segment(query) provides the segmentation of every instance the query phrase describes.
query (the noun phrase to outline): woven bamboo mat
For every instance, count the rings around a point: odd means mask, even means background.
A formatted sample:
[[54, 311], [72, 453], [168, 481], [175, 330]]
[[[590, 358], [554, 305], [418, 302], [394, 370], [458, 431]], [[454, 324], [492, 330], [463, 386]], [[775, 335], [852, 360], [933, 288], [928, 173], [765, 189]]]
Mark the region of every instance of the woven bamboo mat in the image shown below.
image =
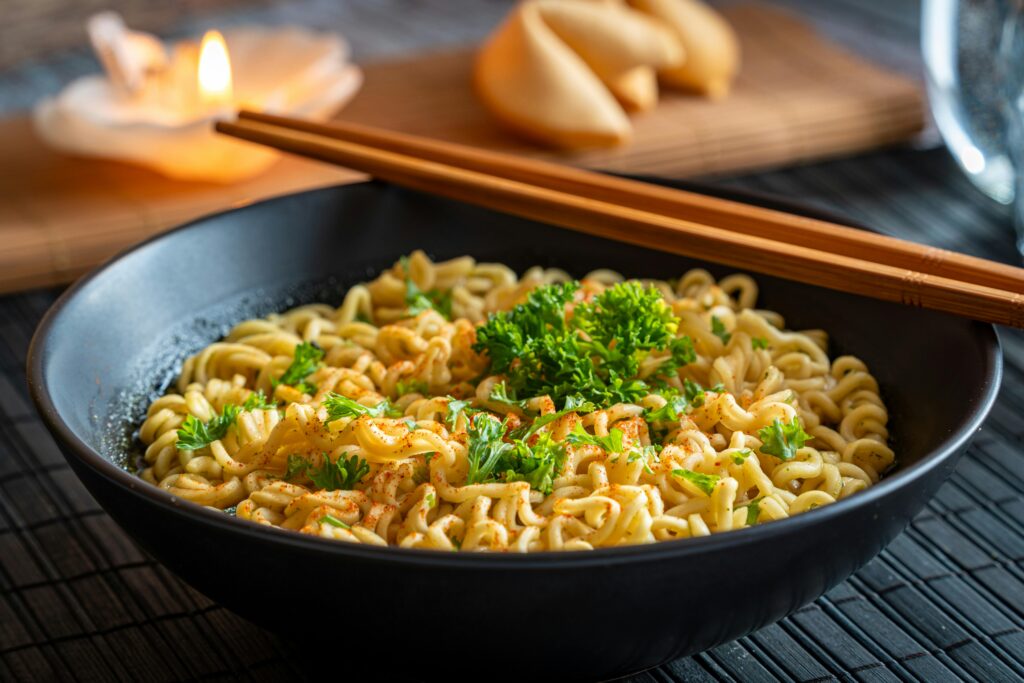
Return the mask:
[[[25, 351], [34, 326], [57, 294], [55, 290], [0, 297], [0, 680], [306, 680], [316, 676], [310, 667], [323, 659], [252, 625], [196, 593], [140, 551], [99, 508], [70, 471], [28, 403], [23, 371]], [[1007, 367], [1003, 389], [991, 416], [951, 480], [906, 531], [867, 567], [815, 602], [778, 623], [732, 643], [631, 678], [629, 683], [729, 681], [1020, 681], [1024, 678], [1024, 421], [1024, 332], [1001, 330]], [[812, 201], [862, 223], [900, 227], [900, 236], [1002, 260], [1015, 259], [1008, 214], [987, 202], [963, 180], [945, 153], [900, 151], [732, 180], [726, 186]], [[883, 189], [900, 186], [898, 195]], [[340, 664], [334, 675], [347, 674]]]
[[[665, 92], [659, 108], [637, 117], [635, 141], [623, 148], [566, 155], [521, 143], [500, 130], [478, 104], [469, 88], [472, 53], [462, 50], [419, 55], [368, 65], [365, 88], [343, 114], [346, 119], [539, 157], [553, 157], [581, 165], [616, 171], [681, 177], [776, 166], [865, 150], [906, 139], [922, 125], [922, 101], [917, 84], [876, 67], [818, 38], [805, 24], [782, 11], [756, 6], [736, 6], [726, 10], [742, 38], [744, 67], [732, 97], [716, 104], [675, 92]], [[46, 150], [36, 138], [25, 117], [0, 121], [0, 143], [7, 172], [0, 175], [0, 291], [65, 282], [131, 244], [157, 232], [200, 215], [290, 191], [338, 183], [358, 176], [346, 171], [296, 159], [286, 159], [257, 179], [227, 187], [165, 180], [149, 172], [116, 163], [69, 158]]]

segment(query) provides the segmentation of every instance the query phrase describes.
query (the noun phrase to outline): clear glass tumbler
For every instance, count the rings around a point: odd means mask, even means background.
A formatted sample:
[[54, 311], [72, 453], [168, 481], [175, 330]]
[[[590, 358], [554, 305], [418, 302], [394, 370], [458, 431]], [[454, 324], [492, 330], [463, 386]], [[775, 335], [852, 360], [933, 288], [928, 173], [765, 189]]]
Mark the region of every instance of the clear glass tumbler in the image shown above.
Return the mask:
[[1018, 250], [1024, 256], [1024, 0], [1008, 0], [1008, 13], [1003, 25], [998, 53], [996, 77], [1002, 88], [1001, 111], [1006, 128], [1006, 139], [1007, 149], [1016, 172], [1014, 215]]
[[956, 161], [978, 188], [997, 201], [1006, 204], [1013, 202], [1015, 191], [1014, 167], [1010, 152], [1004, 108], [1005, 90], [1000, 82], [1000, 47], [1007, 23], [1020, 22], [1020, 3], [1012, 0], [923, 0], [921, 37], [927, 87], [932, 113], [941, 134]]

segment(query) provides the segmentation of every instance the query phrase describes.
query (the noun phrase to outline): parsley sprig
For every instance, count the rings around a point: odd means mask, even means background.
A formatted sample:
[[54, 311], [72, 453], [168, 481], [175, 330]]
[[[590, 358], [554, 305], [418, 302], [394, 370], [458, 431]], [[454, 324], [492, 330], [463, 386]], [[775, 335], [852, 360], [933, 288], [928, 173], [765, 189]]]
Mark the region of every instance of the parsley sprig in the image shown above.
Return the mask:
[[696, 359], [689, 337], [677, 337], [678, 320], [656, 289], [633, 282], [618, 283], [589, 302], [575, 302], [570, 316], [566, 310], [580, 288], [579, 282], [549, 284], [531, 291], [525, 302], [510, 311], [494, 314], [477, 329], [476, 351], [486, 353], [491, 361], [490, 373], [505, 376], [507, 397], [531, 397], [547, 395], [557, 402], [573, 395], [601, 405], [635, 401], [650, 391], [651, 385], [638, 377], [640, 362], [653, 351], [670, 352], [659, 368], [659, 374], [667, 375]]
[[672, 474], [688, 481], [694, 485], [704, 493], [709, 496], [711, 496], [717, 483], [720, 479], [720, 475], [713, 475], [696, 472], [685, 468], [672, 469]]
[[[693, 408], [703, 406], [705, 399], [706, 390], [698, 383], [686, 378], [684, 382], [684, 388], [682, 393], [675, 391], [670, 392], [664, 391], [660, 392], [667, 400], [665, 405], [657, 409], [648, 409], [643, 417], [649, 422], [657, 422], [664, 421], [675, 422]], [[719, 393], [725, 389], [721, 385], [717, 385], [709, 390]]]
[[261, 410], [271, 410], [277, 407], [276, 403], [268, 400], [262, 389], [250, 394], [243, 403], [242, 410], [246, 411]]
[[366, 415], [374, 418], [385, 417], [401, 417], [402, 413], [401, 409], [394, 406], [386, 399], [373, 406], [367, 406], [347, 397], [332, 392], [323, 398], [322, 405], [326, 408], [328, 416], [326, 422], [329, 423], [342, 418], [354, 418]]
[[325, 452], [319, 466], [314, 465], [310, 460], [302, 456], [294, 454], [288, 456], [286, 473], [284, 478], [288, 481], [301, 474], [309, 478], [318, 488], [330, 491], [337, 490], [350, 490], [369, 473], [370, 469], [368, 464], [365, 460], [354, 455], [350, 456], [346, 453], [342, 453], [333, 463]]
[[450, 292], [434, 289], [426, 291], [420, 289], [409, 275], [409, 266], [407, 258], [403, 258], [400, 263], [405, 274], [405, 281], [406, 287], [405, 302], [407, 306], [407, 316], [412, 317], [418, 315], [424, 311], [432, 309], [438, 311], [441, 315], [450, 320], [452, 316], [452, 297]]
[[711, 316], [711, 332], [720, 339], [724, 345], [727, 345], [731, 339], [732, 335], [727, 331], [723, 322], [716, 316]]
[[597, 446], [610, 453], [621, 453], [624, 447], [623, 442], [623, 432], [617, 428], [610, 429], [607, 436], [599, 436], [591, 434], [586, 431], [581, 423], [577, 423], [572, 431], [566, 437], [567, 442], [574, 445], [592, 445]]
[[447, 407], [447, 413], [445, 421], [449, 429], [454, 430], [458, 419], [459, 415], [465, 411], [469, 415], [477, 411], [469, 407], [473, 401], [456, 399], [448, 395], [449, 401]]
[[283, 384], [292, 386], [306, 394], [315, 394], [316, 386], [305, 381], [306, 377], [316, 371], [324, 357], [324, 350], [314, 342], [303, 342], [295, 347], [292, 361], [281, 377], [272, 381], [272, 385]]
[[188, 416], [177, 431], [177, 449], [182, 450], [196, 450], [206, 447], [214, 441], [225, 437], [229, 428], [236, 420], [241, 409], [237, 405], [229, 404], [224, 406], [220, 414], [215, 415], [208, 421], [204, 423], [192, 415]]
[[763, 442], [759, 450], [764, 454], [773, 455], [785, 461], [793, 459], [800, 448], [813, 437], [804, 431], [799, 417], [794, 416], [790, 423], [783, 423], [779, 418], [775, 418], [772, 424], [758, 430], [758, 438]]
[[468, 429], [469, 440], [468, 451], [469, 468], [466, 483], [470, 484], [483, 483], [491, 479], [506, 455], [514, 449], [514, 445], [503, 440], [509, 420], [500, 421], [488, 413], [482, 413], [473, 417], [472, 422]]
[[469, 439], [468, 454], [469, 468], [466, 484], [486, 483], [493, 481], [527, 481], [532, 488], [547, 494], [552, 491], [554, 480], [562, 470], [566, 456], [564, 445], [556, 442], [548, 432], [541, 433], [530, 442], [530, 431], [525, 437], [505, 439], [509, 419], [500, 421], [489, 413], [478, 413], [473, 417], [468, 432]]
[[428, 385], [423, 379], [411, 378], [410, 379], [396, 381], [395, 388], [396, 397], [400, 397], [412, 393], [428, 394]]

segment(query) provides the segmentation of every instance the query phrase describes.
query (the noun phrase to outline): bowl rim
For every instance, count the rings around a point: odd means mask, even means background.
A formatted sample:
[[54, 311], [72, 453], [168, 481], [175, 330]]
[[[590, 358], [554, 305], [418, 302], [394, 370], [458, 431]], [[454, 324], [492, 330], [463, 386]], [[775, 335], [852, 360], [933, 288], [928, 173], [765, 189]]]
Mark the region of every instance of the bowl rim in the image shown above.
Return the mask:
[[[278, 529], [242, 519], [179, 498], [116, 465], [78, 437], [57, 411], [45, 378], [44, 366], [52, 344], [51, 331], [66, 309], [90, 284], [128, 257], [171, 235], [195, 229], [222, 216], [315, 194], [327, 194], [365, 185], [391, 186], [375, 179], [290, 193], [204, 215], [124, 249], [69, 286], [43, 316], [32, 337], [27, 354], [26, 368], [30, 396], [47, 429], [56, 439], [69, 465], [71, 457], [126, 494], [147, 504], [159, 505], [190, 522], [252, 537], [255, 542], [279, 543], [296, 551], [332, 553], [339, 557], [411, 565], [465, 569], [574, 569], [686, 557], [719, 550], [754, 539], [769, 543], [773, 538], [795, 533], [870, 506], [880, 499], [912, 486], [961, 450], [987, 418], [1000, 390], [1003, 373], [1003, 356], [997, 327], [977, 322], [978, 338], [986, 353], [986, 385], [978, 405], [961, 428], [947, 435], [940, 445], [903, 470], [886, 477], [865, 490], [807, 514], [801, 514], [757, 526], [702, 537], [573, 552], [560, 551], [463, 553], [437, 550], [348, 543]], [[658, 179], [662, 184], [695, 189], [732, 198], [744, 197], [816, 215], [828, 215], [823, 211], [780, 198], [685, 182]]]

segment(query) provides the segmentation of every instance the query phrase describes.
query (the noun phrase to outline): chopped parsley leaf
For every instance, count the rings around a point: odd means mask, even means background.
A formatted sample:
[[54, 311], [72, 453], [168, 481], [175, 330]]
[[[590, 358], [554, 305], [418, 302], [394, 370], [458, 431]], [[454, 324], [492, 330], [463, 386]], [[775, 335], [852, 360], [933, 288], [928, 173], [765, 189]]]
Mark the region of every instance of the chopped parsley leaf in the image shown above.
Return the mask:
[[494, 384], [490, 394], [488, 400], [492, 402], [507, 405], [515, 408], [524, 409], [526, 402], [517, 400], [508, 395], [507, 390], [506, 383], [503, 381]]
[[209, 445], [214, 441], [225, 437], [229, 428], [235, 421], [241, 409], [235, 405], [229, 404], [224, 406], [221, 413], [212, 417], [208, 422], [204, 423], [192, 415], [188, 415], [177, 432], [177, 442], [176, 447], [180, 450], [197, 450]]
[[426, 382], [421, 379], [413, 378], [406, 380], [400, 380], [396, 382], [395, 389], [396, 396], [399, 397], [412, 393], [426, 394], [428, 391], [428, 386]]
[[283, 384], [292, 386], [306, 394], [313, 394], [317, 391], [315, 386], [305, 381], [306, 377], [316, 371], [324, 357], [324, 350], [314, 342], [303, 342], [296, 346], [293, 355], [293, 359], [290, 365], [280, 377], [272, 381], [272, 385]]
[[302, 473], [309, 465], [309, 461], [305, 458], [296, 454], [290, 454], [287, 459], [286, 472], [284, 478], [286, 480], [290, 480]]
[[756, 524], [760, 513], [760, 498], [751, 501], [749, 504], [739, 507], [747, 507], [747, 512], [746, 525], [749, 526]]
[[525, 430], [521, 438], [526, 441], [534, 434], [538, 432], [542, 427], [555, 421], [567, 414], [572, 413], [583, 413], [592, 412], [597, 409], [594, 404], [584, 400], [580, 397], [568, 396], [562, 410], [557, 411], [538, 416]]
[[674, 422], [678, 421], [680, 416], [685, 414], [689, 407], [689, 403], [685, 396], [677, 394], [667, 399], [665, 406], [655, 409], [648, 409], [645, 413], [644, 418], [649, 422], [658, 422], [665, 421]]
[[554, 479], [561, 471], [565, 461], [564, 445], [554, 441], [549, 433], [542, 433], [529, 445], [525, 438], [504, 441], [508, 420], [500, 421], [488, 413], [479, 413], [473, 417], [468, 431], [469, 437], [468, 455], [469, 467], [466, 483], [470, 484], [497, 481], [526, 481], [531, 488], [546, 493], [551, 493]]
[[466, 481], [467, 484], [483, 483], [492, 479], [504, 456], [515, 447], [503, 440], [508, 421], [501, 421], [487, 413], [481, 413], [474, 416], [468, 429], [469, 440], [468, 451], [469, 468]]
[[711, 330], [713, 334], [720, 338], [723, 344], [728, 344], [732, 335], [728, 332], [720, 319], [716, 316], [711, 316]]
[[456, 399], [449, 396], [449, 401], [447, 405], [447, 414], [445, 421], [449, 429], [454, 429], [460, 414], [465, 411], [470, 415], [475, 411], [469, 407], [472, 401]]
[[654, 474], [653, 470], [650, 466], [651, 458], [656, 462], [660, 462], [660, 452], [663, 447], [659, 444], [654, 444], [631, 450], [627, 458], [627, 463], [631, 463], [643, 459], [643, 470], [649, 474]]
[[566, 437], [567, 442], [574, 445], [595, 445], [610, 453], [621, 453], [623, 449], [623, 432], [617, 428], [612, 428], [607, 436], [599, 436], [591, 434], [586, 431], [581, 423], [577, 423], [572, 431]]
[[285, 479], [290, 479], [302, 472], [319, 488], [330, 491], [337, 490], [350, 490], [366, 476], [370, 470], [368, 463], [363, 459], [355, 455], [349, 456], [343, 452], [336, 461], [332, 461], [325, 452], [320, 467], [315, 466], [307, 459], [297, 455], [289, 455]]
[[645, 418], [648, 422], [668, 421], [673, 422], [679, 421], [679, 417], [687, 413], [690, 409], [702, 406], [705, 400], [705, 389], [699, 384], [685, 377], [684, 382], [684, 390], [682, 394], [677, 393], [663, 394], [667, 400], [666, 404], [660, 408], [646, 411]]
[[262, 389], [250, 393], [243, 404], [242, 408], [244, 411], [263, 410], [269, 410], [277, 408], [276, 403], [268, 401]]
[[720, 478], [718, 475], [711, 475], [700, 473], [687, 469], [673, 469], [672, 474], [688, 481], [693, 484], [708, 496], [712, 495], [713, 490]]
[[367, 406], [347, 397], [331, 392], [323, 400], [322, 405], [327, 409], [328, 417], [325, 422], [329, 423], [342, 418], [353, 418], [365, 415], [375, 418], [384, 417], [400, 417], [402, 413], [401, 409], [393, 406], [385, 399], [373, 407]]
[[741, 449], [741, 450], [733, 452], [731, 456], [733, 462], [738, 465], [742, 464], [745, 460], [753, 454], [752, 450], [746, 449]]
[[409, 275], [408, 259], [402, 259], [402, 266], [405, 273], [406, 292], [405, 297], [405, 302], [407, 306], [407, 316], [413, 317], [427, 310], [435, 310], [448, 320], [452, 318], [452, 296], [450, 292], [446, 292], [436, 289], [422, 291]]
[[514, 440], [515, 457], [507, 459], [509, 468], [503, 474], [504, 481], [527, 481], [531, 488], [549, 495], [553, 489], [554, 478], [561, 472], [565, 459], [565, 450], [563, 445], [554, 441], [550, 434], [545, 432], [539, 435], [532, 445], [527, 445], [526, 440]]
[[769, 343], [766, 338], [758, 337], [753, 337], [751, 340], [752, 348], [756, 350], [757, 349], [767, 349]]
[[791, 422], [787, 424], [782, 422], [779, 418], [775, 418], [772, 424], [759, 430], [758, 437], [763, 443], [759, 449], [762, 453], [775, 456], [783, 460], [790, 460], [794, 458], [798, 450], [809, 440], [814, 438], [803, 430], [799, 417], [794, 416]]

